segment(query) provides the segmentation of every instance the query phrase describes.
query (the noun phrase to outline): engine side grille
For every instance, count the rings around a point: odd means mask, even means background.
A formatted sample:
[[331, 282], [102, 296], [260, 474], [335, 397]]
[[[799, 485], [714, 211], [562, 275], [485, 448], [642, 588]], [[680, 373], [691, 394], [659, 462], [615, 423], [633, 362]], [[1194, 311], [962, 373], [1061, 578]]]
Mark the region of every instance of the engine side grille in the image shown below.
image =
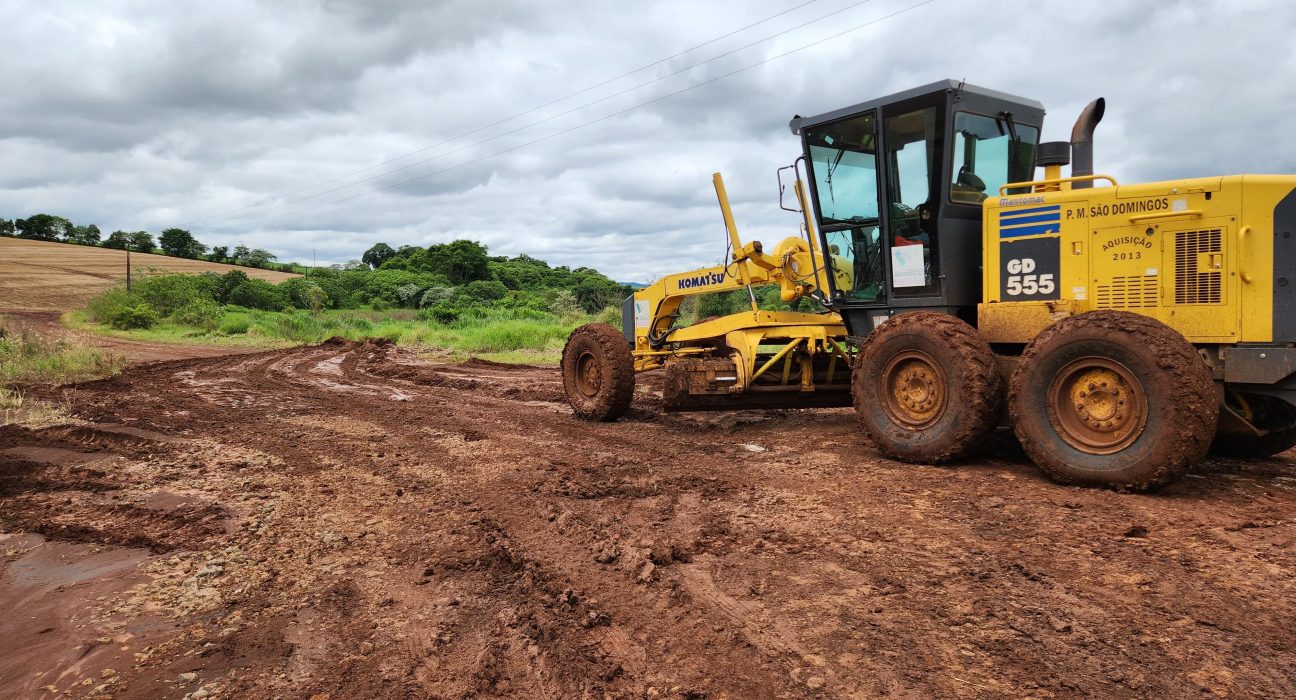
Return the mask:
[[1095, 307], [1101, 309], [1149, 308], [1158, 306], [1159, 292], [1157, 275], [1142, 275], [1138, 276], [1111, 277], [1110, 284], [1098, 285], [1096, 289]]
[[1198, 256], [1202, 253], [1220, 253], [1222, 232], [1219, 228], [1206, 230], [1184, 231], [1175, 233], [1175, 304], [1213, 304], [1222, 302], [1222, 270], [1207, 270], [1203, 271], [1198, 269]]

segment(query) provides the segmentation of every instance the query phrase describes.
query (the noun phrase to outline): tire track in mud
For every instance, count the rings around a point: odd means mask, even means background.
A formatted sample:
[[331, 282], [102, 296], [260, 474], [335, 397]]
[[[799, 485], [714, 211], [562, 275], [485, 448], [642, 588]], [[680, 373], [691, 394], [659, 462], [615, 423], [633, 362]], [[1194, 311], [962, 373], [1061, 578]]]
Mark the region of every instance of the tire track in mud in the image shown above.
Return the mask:
[[[1296, 690], [1280, 669], [1293, 665], [1296, 478], [1289, 460], [1213, 460], [1202, 474], [1153, 497], [1055, 486], [1042, 479], [1007, 445], [951, 468], [903, 465], [880, 458], [860, 441], [849, 410], [664, 415], [644, 386], [627, 418], [611, 425], [576, 422], [564, 405], [557, 370], [478, 362], [432, 366], [383, 341], [335, 341], [308, 348], [148, 365], [67, 391], [74, 411], [91, 426], [40, 431], [0, 430], [0, 487], [18, 495], [0, 509], [4, 529], [60, 534], [40, 523], [101, 523], [81, 539], [115, 545], [108, 534], [156, 533], [151, 583], [112, 604], [117, 620], [163, 605], [186, 633], [158, 643], [111, 687], [118, 697], [183, 696], [174, 679], [192, 671], [209, 687], [241, 696], [309, 695], [407, 697], [880, 697], [1286, 695]], [[82, 454], [95, 475], [69, 466], [69, 453]], [[151, 522], [174, 523], [163, 534]]]

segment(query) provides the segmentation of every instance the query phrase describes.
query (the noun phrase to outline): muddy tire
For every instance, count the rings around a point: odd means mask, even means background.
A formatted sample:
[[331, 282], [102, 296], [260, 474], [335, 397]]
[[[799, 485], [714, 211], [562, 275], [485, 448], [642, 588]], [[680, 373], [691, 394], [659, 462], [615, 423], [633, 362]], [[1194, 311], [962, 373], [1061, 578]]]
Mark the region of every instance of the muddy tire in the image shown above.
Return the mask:
[[561, 364], [565, 393], [576, 417], [591, 421], [613, 421], [622, 416], [630, 405], [635, 385], [633, 359], [630, 349], [621, 331], [608, 324], [586, 324], [573, 331], [564, 347]]
[[983, 443], [998, 422], [1004, 387], [989, 345], [968, 324], [951, 315], [933, 312], [911, 312], [897, 315], [876, 328], [863, 342], [852, 370], [852, 399], [861, 427], [883, 454], [902, 461], [924, 463], [946, 462], [964, 457]]
[[1180, 478], [1203, 459], [1215, 434], [1220, 401], [1208, 366], [1183, 336], [1155, 319], [1127, 312], [1097, 311], [1064, 318], [1043, 331], [1027, 346], [1011, 379], [1009, 407], [1014, 431], [1028, 457], [1051, 478], [1065, 484], [1102, 485], [1138, 490], [1156, 488]]

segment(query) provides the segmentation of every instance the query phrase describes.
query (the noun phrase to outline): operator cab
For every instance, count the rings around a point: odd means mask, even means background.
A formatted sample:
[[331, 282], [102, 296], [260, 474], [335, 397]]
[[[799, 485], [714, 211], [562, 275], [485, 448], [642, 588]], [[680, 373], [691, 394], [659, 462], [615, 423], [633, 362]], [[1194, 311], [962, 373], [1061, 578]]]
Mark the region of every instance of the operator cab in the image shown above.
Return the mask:
[[895, 312], [924, 309], [954, 314], [975, 325], [975, 308], [981, 297], [981, 201], [997, 196], [1004, 183], [1031, 181], [1044, 111], [1041, 103], [953, 81], [943, 81], [813, 117], [794, 117], [789, 126], [802, 140], [814, 215], [826, 260], [831, 304], [840, 312], [851, 334], [862, 337]]

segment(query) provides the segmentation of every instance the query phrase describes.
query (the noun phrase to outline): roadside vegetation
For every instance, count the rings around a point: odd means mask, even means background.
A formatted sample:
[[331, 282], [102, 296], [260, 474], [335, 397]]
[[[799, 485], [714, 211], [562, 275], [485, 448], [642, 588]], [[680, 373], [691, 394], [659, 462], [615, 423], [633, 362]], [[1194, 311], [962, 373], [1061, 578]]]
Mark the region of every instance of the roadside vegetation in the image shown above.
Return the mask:
[[26, 425], [43, 425], [66, 422], [67, 416], [61, 407], [44, 402], [30, 400], [23, 389], [26, 384], [61, 384], [97, 379], [117, 374], [124, 366], [123, 358], [68, 338], [53, 338], [39, 333], [23, 325], [7, 322], [0, 316], [0, 425], [19, 423]]
[[141, 277], [129, 290], [117, 287], [93, 299], [87, 308], [68, 317], [74, 326], [143, 340], [266, 347], [318, 342], [336, 336], [352, 339], [383, 337], [399, 344], [456, 355], [475, 355], [510, 361], [556, 362], [569, 332], [579, 324], [594, 321], [619, 323], [619, 304], [630, 290], [589, 268], [553, 267], [531, 256], [490, 257], [485, 247], [468, 240], [424, 248], [375, 246], [357, 266], [312, 270], [309, 275], [275, 284], [252, 278], [237, 269], [222, 275], [165, 274]]

